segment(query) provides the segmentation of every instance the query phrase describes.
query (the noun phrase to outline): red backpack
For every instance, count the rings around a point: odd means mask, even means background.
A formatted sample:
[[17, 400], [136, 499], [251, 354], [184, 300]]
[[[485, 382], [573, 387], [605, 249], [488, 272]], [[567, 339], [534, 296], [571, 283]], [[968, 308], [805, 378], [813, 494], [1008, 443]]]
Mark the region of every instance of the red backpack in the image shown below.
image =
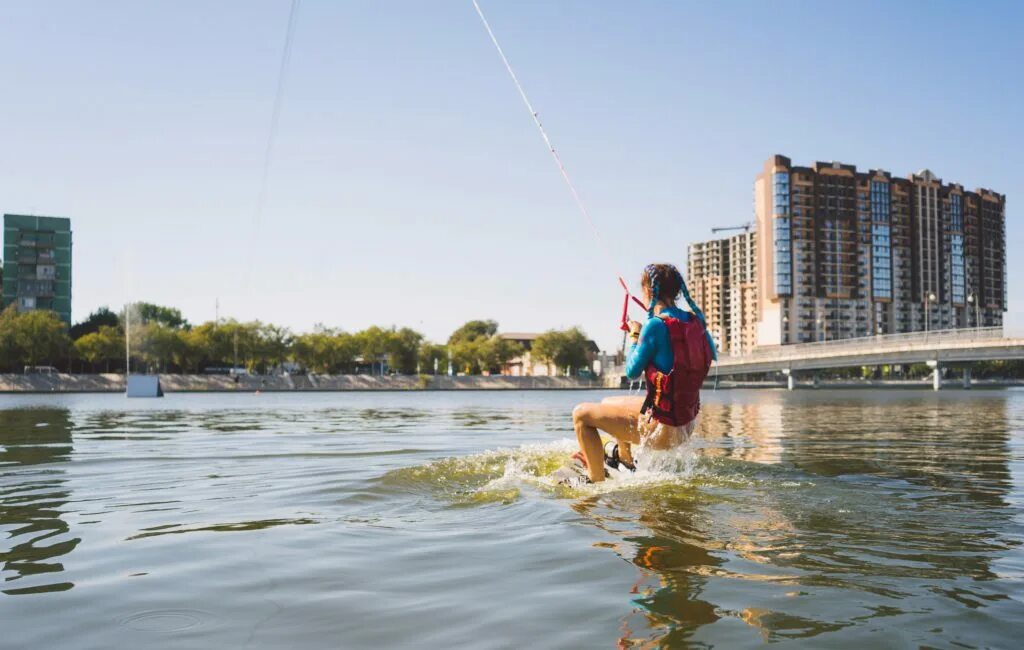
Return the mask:
[[647, 395], [641, 413], [649, 413], [657, 421], [667, 425], [678, 426], [687, 424], [695, 419], [700, 409], [699, 391], [708, 373], [712, 360], [712, 353], [703, 322], [695, 316], [685, 321], [667, 316], [660, 316], [667, 327], [673, 354], [673, 367], [667, 375], [658, 370], [652, 362], [646, 369]]

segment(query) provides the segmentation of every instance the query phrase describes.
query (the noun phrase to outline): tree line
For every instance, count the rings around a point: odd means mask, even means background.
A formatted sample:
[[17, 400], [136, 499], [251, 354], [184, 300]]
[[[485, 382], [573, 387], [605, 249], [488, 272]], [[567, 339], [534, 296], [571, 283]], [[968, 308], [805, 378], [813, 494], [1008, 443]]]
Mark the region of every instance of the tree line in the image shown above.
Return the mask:
[[[447, 374], [450, 366], [459, 374], [498, 373], [504, 364], [524, 353], [522, 346], [498, 335], [498, 323], [492, 320], [471, 320], [456, 330], [443, 345], [431, 342], [413, 328], [372, 326], [354, 333], [318, 324], [311, 332], [295, 333], [285, 327], [259, 321], [241, 322], [230, 318], [193, 325], [177, 309], [140, 301], [116, 313], [104, 306], [69, 328], [52, 312], [43, 310], [20, 312], [12, 305], [0, 313], [0, 371], [17, 372], [28, 366], [52, 366], [68, 372], [124, 372], [127, 349], [131, 351], [132, 372], [221, 372], [236, 367], [259, 375], [289, 368], [322, 374], [350, 374], [354, 373]], [[556, 372], [574, 374], [589, 367], [588, 339], [579, 327], [546, 332], [532, 342], [532, 357]], [[126, 347], [126, 329], [131, 340]]]

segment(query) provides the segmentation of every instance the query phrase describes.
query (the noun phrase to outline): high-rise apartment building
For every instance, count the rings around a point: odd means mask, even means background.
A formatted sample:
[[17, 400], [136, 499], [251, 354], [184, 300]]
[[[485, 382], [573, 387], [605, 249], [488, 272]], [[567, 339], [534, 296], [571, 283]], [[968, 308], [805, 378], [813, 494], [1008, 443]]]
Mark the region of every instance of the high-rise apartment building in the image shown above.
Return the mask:
[[72, 236], [69, 219], [6, 214], [4, 218], [3, 295], [3, 307], [16, 303], [19, 312], [45, 308], [56, 312], [65, 323], [71, 324], [71, 268]]
[[729, 315], [727, 321], [728, 331], [726, 351], [735, 356], [749, 351], [757, 344], [758, 296], [756, 280], [757, 250], [756, 246], [757, 234], [753, 230], [729, 237]]
[[904, 179], [878, 169], [860, 173], [853, 165], [817, 162], [811, 167], [793, 166], [789, 158], [777, 155], [769, 159], [755, 181], [755, 208], [758, 233], [756, 270], [759, 312], [756, 338], [759, 345], [786, 344], [922, 330], [1001, 325], [1006, 305], [1005, 196], [989, 190], [966, 191], [959, 184], [945, 184], [927, 169]]
[[732, 237], [691, 244], [688, 249], [687, 270], [687, 282], [692, 296], [705, 313], [708, 329], [723, 354], [737, 355], [750, 350], [756, 343], [757, 301], [756, 272], [756, 233], [746, 232]]

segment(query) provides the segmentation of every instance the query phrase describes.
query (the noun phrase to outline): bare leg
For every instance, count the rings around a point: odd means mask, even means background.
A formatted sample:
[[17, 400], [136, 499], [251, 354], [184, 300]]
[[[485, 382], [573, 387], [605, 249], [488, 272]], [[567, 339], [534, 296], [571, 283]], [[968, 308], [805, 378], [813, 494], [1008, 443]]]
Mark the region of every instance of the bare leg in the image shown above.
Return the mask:
[[618, 453], [620, 460], [635, 470], [635, 462], [632, 456], [631, 449], [631, 443], [620, 440], [618, 446]]
[[604, 481], [605, 476], [602, 444], [597, 428], [584, 424], [583, 420], [574, 417], [574, 426], [579, 446], [585, 456], [587, 463], [588, 474], [592, 482]]
[[579, 445], [587, 461], [589, 478], [594, 482], [604, 481], [603, 451], [598, 430], [602, 430], [616, 438], [620, 443], [620, 456], [626, 450], [623, 460], [633, 462], [628, 450], [629, 443], [640, 443], [639, 436], [636, 426], [637, 417], [639, 413], [639, 403], [619, 401], [604, 403], [581, 403], [573, 410], [573, 421]]
[[[626, 406], [633, 410], [638, 415], [645, 399], [643, 396], [613, 396], [602, 399], [602, 404], [608, 404]], [[618, 444], [619, 458], [629, 465], [635, 465], [631, 450], [631, 443], [626, 440], [618, 439]]]

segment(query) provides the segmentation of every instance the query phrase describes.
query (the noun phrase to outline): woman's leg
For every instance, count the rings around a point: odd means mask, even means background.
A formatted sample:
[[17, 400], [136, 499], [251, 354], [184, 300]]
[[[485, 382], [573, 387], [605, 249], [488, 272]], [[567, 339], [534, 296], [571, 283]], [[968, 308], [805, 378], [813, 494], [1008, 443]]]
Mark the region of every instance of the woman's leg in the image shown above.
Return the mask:
[[[603, 403], [583, 403], [576, 406], [573, 412], [574, 427], [580, 447], [587, 461], [589, 477], [592, 481], [597, 482], [604, 480], [604, 455], [598, 430], [604, 431], [623, 443], [639, 443], [639, 435], [636, 426], [640, 404], [633, 401], [619, 401]], [[632, 462], [632, 458], [623, 457], [623, 461]]]
[[[627, 396], [615, 396], [607, 397], [602, 400], [602, 404], [616, 404], [626, 406], [633, 410], [638, 417], [644, 401], [646, 397], [635, 395]], [[635, 465], [631, 450], [631, 443], [618, 437], [619, 447], [619, 458], [627, 464], [631, 466]], [[637, 418], [633, 417], [632, 422], [635, 424]]]
[[603, 399], [601, 403], [604, 404], [609, 404], [628, 405], [635, 408], [638, 413], [645, 399], [645, 396], [632, 395], [627, 396], [610, 396]]

